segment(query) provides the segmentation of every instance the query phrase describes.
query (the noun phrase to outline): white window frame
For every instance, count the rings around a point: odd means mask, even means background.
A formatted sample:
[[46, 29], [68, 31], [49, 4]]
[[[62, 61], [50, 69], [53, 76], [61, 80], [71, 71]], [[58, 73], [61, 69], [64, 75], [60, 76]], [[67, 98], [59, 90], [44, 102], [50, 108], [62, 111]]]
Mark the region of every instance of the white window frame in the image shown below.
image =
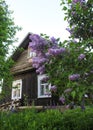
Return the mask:
[[[14, 100], [21, 99], [22, 97], [22, 79], [17, 80], [13, 81], [12, 86], [12, 90], [11, 99]], [[19, 93], [20, 92], [18, 97], [18, 94], [17, 96], [18, 89], [19, 89]], [[17, 89], [17, 84], [20, 84], [19, 88], [18, 87]], [[14, 97], [14, 91], [16, 95]]]
[[49, 92], [51, 87], [51, 84], [47, 83], [48, 82], [44, 83], [43, 84], [45, 94], [47, 92], [46, 90], [46, 86], [48, 85], [48, 87], [49, 91], [48, 89], [49, 94], [46, 94], [41, 95], [41, 86], [42, 88], [41, 84], [41, 80], [45, 77], [46, 77], [45, 73], [44, 75], [38, 75], [38, 98], [47, 98], [51, 97], [51, 92]]
[[3, 79], [1, 79], [0, 82], [0, 95], [2, 93], [3, 81]]

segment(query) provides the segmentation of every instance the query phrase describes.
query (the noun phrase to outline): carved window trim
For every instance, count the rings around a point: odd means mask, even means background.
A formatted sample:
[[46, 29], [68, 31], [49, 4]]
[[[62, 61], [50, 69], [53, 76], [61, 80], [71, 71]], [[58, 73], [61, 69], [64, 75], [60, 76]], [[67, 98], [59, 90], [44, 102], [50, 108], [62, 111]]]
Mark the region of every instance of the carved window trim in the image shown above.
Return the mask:
[[12, 92], [11, 96], [12, 100], [19, 99], [23, 98], [22, 97], [22, 79], [18, 80], [13, 81], [12, 86]]
[[46, 82], [42, 83], [42, 79], [46, 77], [46, 75], [38, 75], [38, 98], [47, 98], [51, 97], [51, 91], [50, 93], [51, 84], [50, 84]]

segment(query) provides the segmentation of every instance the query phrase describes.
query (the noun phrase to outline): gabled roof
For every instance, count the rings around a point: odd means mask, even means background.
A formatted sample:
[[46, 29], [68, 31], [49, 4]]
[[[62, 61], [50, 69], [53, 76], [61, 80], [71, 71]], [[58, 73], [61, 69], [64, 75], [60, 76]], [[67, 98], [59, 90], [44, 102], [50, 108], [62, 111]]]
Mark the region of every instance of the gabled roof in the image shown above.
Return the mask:
[[[31, 64], [31, 62], [29, 62], [29, 58], [27, 56], [29, 42], [31, 41], [29, 38], [29, 36], [33, 33], [28, 33], [26, 37], [25, 37], [21, 43], [17, 48], [16, 50], [11, 57], [14, 61], [15, 63], [11, 68], [11, 70], [12, 74], [16, 75], [17, 74], [26, 72], [30, 70], [31, 70], [32, 72], [33, 68]], [[19, 50], [22, 48], [23, 48], [23, 51]]]
[[26, 36], [17, 48], [16, 50], [11, 57], [14, 61], [16, 61], [18, 57], [19, 57], [22, 52], [23, 51], [20, 51], [21, 48], [26, 49], [28, 46], [30, 41], [29, 36], [33, 33], [28, 33]]

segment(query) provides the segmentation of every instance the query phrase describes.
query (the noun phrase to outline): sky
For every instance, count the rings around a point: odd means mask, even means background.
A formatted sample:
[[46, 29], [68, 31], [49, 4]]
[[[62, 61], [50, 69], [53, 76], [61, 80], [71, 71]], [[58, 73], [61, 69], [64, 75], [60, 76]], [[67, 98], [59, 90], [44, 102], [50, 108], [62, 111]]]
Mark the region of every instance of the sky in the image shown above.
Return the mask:
[[14, 11], [12, 15], [12, 16], [14, 19], [15, 24], [22, 27], [22, 29], [19, 33], [18, 31], [16, 36], [19, 39], [17, 43], [15, 43], [17, 47], [18, 46], [29, 32], [37, 34], [43, 33], [48, 35], [50, 36], [54, 36], [56, 38], [60, 37], [60, 38], [62, 41], [68, 38], [69, 34], [66, 30], [67, 26], [67, 22], [65, 21], [64, 20], [64, 12], [62, 11], [62, 7], [60, 5], [60, 1], [62, 0], [6, 0], [6, 2], [9, 6], [9, 10], [10, 10]]

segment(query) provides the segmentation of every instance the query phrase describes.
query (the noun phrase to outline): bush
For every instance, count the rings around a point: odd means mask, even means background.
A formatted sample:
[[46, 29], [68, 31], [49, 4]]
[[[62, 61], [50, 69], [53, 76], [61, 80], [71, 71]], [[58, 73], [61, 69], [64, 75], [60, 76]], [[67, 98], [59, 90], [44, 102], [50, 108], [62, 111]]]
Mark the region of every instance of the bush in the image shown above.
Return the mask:
[[20, 112], [15, 113], [7, 112], [9, 113], [1, 112], [0, 113], [0, 129], [3, 130], [35, 130], [93, 130], [93, 112], [92, 108], [86, 108], [85, 112], [78, 108], [79, 109], [67, 110], [63, 113], [62, 113], [58, 110], [46, 110], [45, 112], [41, 112], [37, 113], [37, 112], [30, 109], [24, 110]]

